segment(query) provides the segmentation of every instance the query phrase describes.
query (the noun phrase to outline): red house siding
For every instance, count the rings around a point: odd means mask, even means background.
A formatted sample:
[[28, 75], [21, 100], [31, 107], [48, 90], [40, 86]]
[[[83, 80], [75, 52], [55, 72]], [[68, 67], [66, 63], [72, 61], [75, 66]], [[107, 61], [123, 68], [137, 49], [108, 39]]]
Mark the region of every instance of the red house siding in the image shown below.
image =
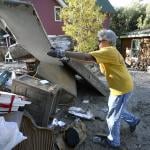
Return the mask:
[[[28, 0], [32, 2], [37, 12], [44, 27], [47, 34], [50, 35], [64, 35], [64, 32], [62, 30], [63, 22], [55, 21], [54, 8], [54, 6], [60, 6], [56, 0]], [[107, 13], [103, 23], [103, 28], [108, 29], [109, 29], [109, 27], [111, 20], [111, 15], [108, 13]]]
[[105, 29], [109, 29], [109, 28], [111, 21], [111, 15], [110, 14], [106, 14], [106, 16], [103, 22], [103, 28]]
[[61, 6], [55, 1], [57, 0], [30, 0], [33, 4], [39, 16], [44, 27], [46, 32], [47, 32], [48, 35], [62, 35], [65, 33], [62, 30], [62, 28], [63, 22], [55, 21], [54, 8], [54, 6]]

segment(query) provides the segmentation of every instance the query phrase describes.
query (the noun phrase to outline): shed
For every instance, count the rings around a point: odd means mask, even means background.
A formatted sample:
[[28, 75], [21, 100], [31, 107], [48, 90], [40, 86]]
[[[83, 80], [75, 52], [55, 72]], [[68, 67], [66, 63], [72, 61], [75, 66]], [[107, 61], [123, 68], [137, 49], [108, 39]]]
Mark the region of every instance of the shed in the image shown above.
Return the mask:
[[143, 65], [149, 66], [150, 64], [150, 28], [146, 29], [136, 30], [125, 34], [121, 36], [120, 35], [121, 43], [121, 47], [122, 51], [121, 52], [124, 57], [124, 58], [129, 57], [132, 59], [135, 59], [139, 61], [144, 60], [144, 64]]
[[143, 42], [148, 46], [149, 43], [150, 45], [150, 28], [147, 29], [137, 30], [130, 32], [127, 33], [121, 36], [120, 35], [121, 43], [122, 55], [123, 55], [125, 59], [126, 55], [126, 49], [127, 49], [131, 50], [132, 56], [136, 56], [140, 48], [140, 43]]

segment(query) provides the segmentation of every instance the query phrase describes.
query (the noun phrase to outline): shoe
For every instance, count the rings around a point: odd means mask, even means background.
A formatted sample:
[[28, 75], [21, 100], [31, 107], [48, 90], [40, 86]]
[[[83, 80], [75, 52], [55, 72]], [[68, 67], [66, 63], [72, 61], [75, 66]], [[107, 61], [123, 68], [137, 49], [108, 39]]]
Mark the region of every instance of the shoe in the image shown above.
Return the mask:
[[136, 124], [134, 125], [130, 125], [130, 132], [132, 133], [136, 130], [136, 126], [140, 123], [140, 119], [138, 119]]
[[108, 136], [106, 136], [102, 134], [103, 135], [95, 135], [93, 138], [93, 142], [101, 145], [107, 148], [113, 148], [117, 149], [121, 146], [115, 146], [110, 144], [110, 142], [107, 137]]

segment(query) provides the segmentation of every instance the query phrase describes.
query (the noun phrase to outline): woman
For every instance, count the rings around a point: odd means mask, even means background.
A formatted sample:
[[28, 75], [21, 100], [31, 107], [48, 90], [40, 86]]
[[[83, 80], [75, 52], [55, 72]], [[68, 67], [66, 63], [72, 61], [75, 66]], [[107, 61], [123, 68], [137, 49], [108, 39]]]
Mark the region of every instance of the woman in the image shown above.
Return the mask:
[[110, 91], [110, 95], [108, 101], [108, 112], [106, 120], [107, 120], [108, 130], [109, 131], [107, 136], [101, 135], [99, 135], [99, 143], [107, 146], [114, 147], [119, 147], [120, 145], [120, 125], [121, 119], [122, 119], [129, 124], [130, 130], [132, 132], [134, 132], [136, 128], [140, 121], [140, 119], [136, 117], [131, 113], [129, 113], [126, 109], [128, 100], [130, 97], [133, 90], [133, 82], [132, 78], [127, 69], [123, 58], [119, 52], [116, 48], [116, 43], [117, 37], [115, 33], [111, 30], [105, 30], [105, 29], [98, 32], [99, 44], [99, 50], [88, 53], [73, 52], [65, 51], [67, 52], [56, 51], [52, 51], [48, 52], [48, 55], [55, 57], [61, 58], [65, 56], [67, 57], [84, 61], [93, 61], [99, 64], [100, 70], [105, 76], [109, 86]]

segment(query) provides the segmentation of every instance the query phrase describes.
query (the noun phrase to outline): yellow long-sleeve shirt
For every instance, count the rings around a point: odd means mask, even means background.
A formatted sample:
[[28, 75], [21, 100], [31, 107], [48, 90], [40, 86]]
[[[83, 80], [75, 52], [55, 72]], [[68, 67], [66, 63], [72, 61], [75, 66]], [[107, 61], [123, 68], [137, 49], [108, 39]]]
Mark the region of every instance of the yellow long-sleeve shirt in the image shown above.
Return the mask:
[[114, 95], [121, 95], [129, 92], [133, 90], [133, 83], [132, 78], [127, 69], [123, 58], [116, 48], [112, 46], [108, 47], [102, 48], [101, 49], [96, 51], [90, 52], [90, 53], [96, 60], [100, 67], [101, 72], [105, 75], [110, 89], [111, 94]]

